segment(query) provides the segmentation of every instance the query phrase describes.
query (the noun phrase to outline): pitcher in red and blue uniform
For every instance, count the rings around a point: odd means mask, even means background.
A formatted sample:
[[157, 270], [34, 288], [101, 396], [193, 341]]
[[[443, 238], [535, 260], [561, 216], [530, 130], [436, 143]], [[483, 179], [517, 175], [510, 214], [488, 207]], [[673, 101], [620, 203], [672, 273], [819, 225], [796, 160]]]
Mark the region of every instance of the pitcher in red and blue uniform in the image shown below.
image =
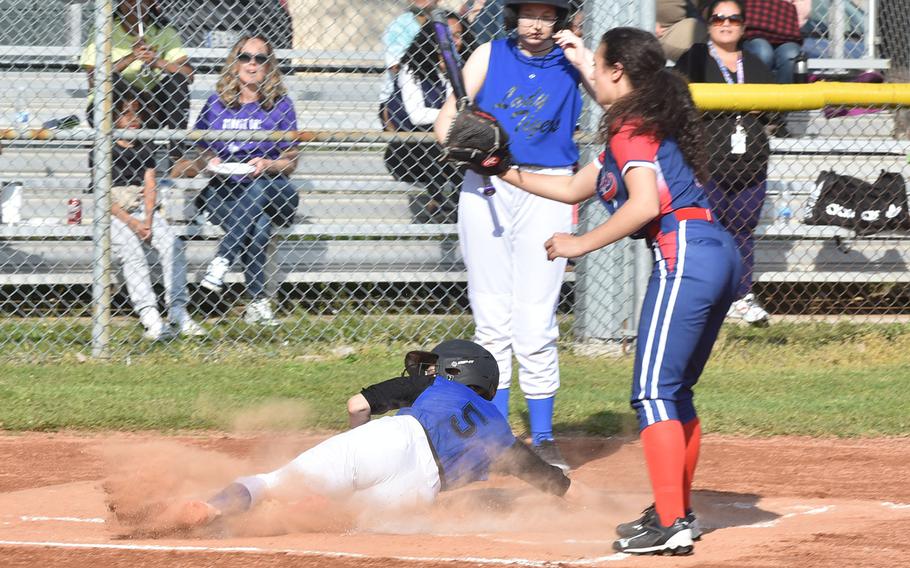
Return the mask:
[[644, 450], [655, 500], [637, 520], [619, 525], [614, 550], [636, 554], [689, 553], [700, 533], [690, 506], [690, 492], [700, 444], [700, 425], [693, 402], [693, 389], [705, 365], [741, 276], [742, 262], [731, 236], [713, 217], [701, 180], [705, 180], [699, 117], [684, 79], [665, 67], [665, 57], [654, 35], [634, 28], [614, 28], [604, 35], [595, 57], [594, 82], [598, 104], [610, 105], [604, 120], [601, 134], [608, 144], [598, 158], [573, 176], [544, 176], [514, 168], [502, 175], [504, 180], [531, 193], [567, 203], [576, 203], [596, 195], [611, 214], [607, 221], [584, 235], [556, 233], [544, 244], [549, 259], [577, 257], [628, 237], [645, 239], [653, 252], [654, 262], [640, 317], [631, 403], [638, 415]]

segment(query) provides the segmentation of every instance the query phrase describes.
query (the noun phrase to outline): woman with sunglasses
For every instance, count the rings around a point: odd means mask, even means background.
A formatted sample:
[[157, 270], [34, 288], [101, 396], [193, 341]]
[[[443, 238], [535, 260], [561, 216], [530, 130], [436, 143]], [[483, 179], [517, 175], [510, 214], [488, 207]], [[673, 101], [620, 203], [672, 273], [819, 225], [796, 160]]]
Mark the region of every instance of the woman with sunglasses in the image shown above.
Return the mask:
[[[229, 141], [199, 142], [197, 146], [204, 149], [197, 158], [178, 161], [171, 175], [192, 177], [206, 169], [213, 177], [200, 196], [201, 206], [225, 233], [200, 285], [214, 292], [222, 292], [226, 272], [237, 259], [243, 264], [247, 292], [251, 299], [244, 316], [246, 323], [277, 326], [265, 288], [267, 248], [275, 226], [286, 226], [293, 220], [299, 201], [296, 187], [288, 179], [297, 166], [298, 150], [294, 142], [244, 140], [242, 133], [238, 133], [237, 139]], [[297, 129], [295, 110], [282, 79], [272, 47], [265, 38], [245, 36], [232, 47], [213, 94], [208, 98], [197, 119], [195, 128], [203, 130], [245, 130], [284, 131]]]
[[[491, 179], [469, 171], [465, 173], [458, 204], [459, 245], [467, 268], [469, 300], [475, 323], [475, 341], [494, 353], [502, 378], [494, 401], [505, 417], [508, 413], [513, 354], [519, 365], [519, 382], [528, 406], [533, 447], [547, 462], [567, 470], [568, 466], [555, 445], [552, 424], [555, 398], [560, 382], [557, 348], [558, 328], [555, 314], [566, 266], [565, 259], [549, 263], [539, 245], [554, 232], [571, 230], [573, 207], [527, 194], [496, 177]], [[588, 79], [590, 62], [580, 40], [569, 31], [569, 5], [567, 0], [505, 0], [504, 23], [511, 36], [480, 45], [465, 64], [463, 72], [467, 93], [475, 105], [496, 117], [505, 128], [516, 163], [543, 174], [564, 175], [572, 173], [580, 154], [572, 138], [582, 107], [579, 85]], [[456, 100], [449, 96], [434, 125], [441, 142], [456, 111]]]
[[[742, 278], [728, 316], [755, 325], [766, 325], [769, 315], [756, 299], [752, 289], [754, 234], [765, 200], [770, 149], [765, 127], [768, 117], [758, 113], [705, 113], [703, 117], [708, 168], [710, 179], [705, 186], [712, 209], [721, 223], [732, 233], [743, 259], [744, 267]], [[707, 5], [709, 41], [694, 45], [678, 59], [676, 69], [695, 83], [776, 83], [774, 76], [759, 58], [741, 47], [746, 21], [744, 5], [740, 0], [714, 0]]]

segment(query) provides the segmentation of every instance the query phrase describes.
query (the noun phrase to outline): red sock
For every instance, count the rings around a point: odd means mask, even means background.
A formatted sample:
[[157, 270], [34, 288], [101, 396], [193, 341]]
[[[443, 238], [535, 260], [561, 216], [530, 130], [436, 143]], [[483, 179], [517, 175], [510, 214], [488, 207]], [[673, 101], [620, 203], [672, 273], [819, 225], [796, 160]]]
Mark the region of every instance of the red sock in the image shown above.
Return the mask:
[[686, 446], [682, 424], [677, 420], [667, 420], [650, 425], [641, 432], [641, 438], [651, 481], [656, 510], [663, 526], [670, 526], [676, 519], [685, 517], [685, 511], [683, 490], [686, 461]]
[[684, 424], [683, 427], [686, 445], [685, 456], [684, 491], [684, 505], [686, 510], [691, 510], [691, 488], [699, 456], [701, 432], [700, 421], [696, 416], [696, 418]]

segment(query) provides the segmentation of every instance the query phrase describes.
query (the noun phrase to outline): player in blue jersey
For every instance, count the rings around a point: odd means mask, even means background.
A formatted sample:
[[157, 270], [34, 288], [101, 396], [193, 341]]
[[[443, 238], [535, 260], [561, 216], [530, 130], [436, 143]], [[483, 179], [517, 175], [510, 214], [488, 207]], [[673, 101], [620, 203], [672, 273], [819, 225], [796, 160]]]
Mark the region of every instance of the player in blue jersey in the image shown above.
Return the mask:
[[693, 402], [693, 389], [708, 358], [739, 281], [742, 263], [732, 237], [714, 219], [701, 181], [705, 180], [698, 114], [684, 79], [666, 67], [662, 49], [654, 35], [634, 28], [615, 28], [605, 33], [595, 56], [594, 80], [597, 102], [608, 108], [600, 131], [608, 145], [598, 158], [573, 176], [547, 176], [514, 168], [501, 175], [503, 180], [536, 195], [572, 204], [595, 196], [611, 214], [607, 221], [582, 236], [556, 232], [544, 245], [549, 259], [578, 257], [627, 237], [646, 239], [655, 258], [639, 321], [631, 403], [638, 414], [644, 451], [654, 494], [654, 505], [647, 508], [640, 519], [616, 527], [620, 538], [613, 545], [617, 551], [636, 553], [689, 553], [698, 534], [689, 499], [700, 443], [700, 425]]
[[[495, 177], [490, 178], [466, 171], [458, 203], [459, 246], [467, 269], [469, 301], [475, 324], [475, 341], [490, 351], [499, 363], [500, 384], [494, 401], [504, 416], [508, 416], [513, 355], [518, 363], [518, 382], [527, 404], [533, 447], [545, 460], [568, 471], [568, 466], [554, 442], [553, 423], [555, 399], [560, 383], [557, 343], [559, 331], [555, 314], [565, 273], [566, 260], [548, 262], [538, 244], [555, 232], [571, 230], [572, 206], [530, 195]], [[579, 85], [587, 86], [590, 63], [580, 40], [569, 31], [569, 0], [505, 0], [503, 10], [507, 38], [493, 40], [478, 47], [464, 65], [463, 74], [467, 94], [477, 107], [496, 117], [508, 134], [514, 162], [529, 171], [554, 175], [571, 175], [580, 156], [573, 139], [582, 107]], [[450, 96], [438, 115], [435, 128], [438, 136], [449, 125], [455, 112], [455, 100]]]
[[[368, 387], [347, 401], [352, 429], [334, 436], [297, 456], [294, 460], [272, 472], [240, 478], [207, 501], [192, 501], [178, 504], [164, 515], [172, 520], [169, 529], [185, 529], [203, 526], [222, 516], [243, 513], [266, 499], [306, 500], [315, 495], [364, 510], [394, 510], [425, 506], [434, 502], [438, 493], [486, 478], [491, 468], [517, 476], [544, 492], [580, 501], [584, 492], [557, 467], [547, 464], [513, 435], [507, 422], [492, 402], [499, 380], [498, 366], [492, 355], [478, 344], [463, 340], [448, 340], [428, 352], [413, 351], [406, 356], [406, 374]], [[398, 414], [370, 421], [370, 415], [382, 414], [397, 409]]]

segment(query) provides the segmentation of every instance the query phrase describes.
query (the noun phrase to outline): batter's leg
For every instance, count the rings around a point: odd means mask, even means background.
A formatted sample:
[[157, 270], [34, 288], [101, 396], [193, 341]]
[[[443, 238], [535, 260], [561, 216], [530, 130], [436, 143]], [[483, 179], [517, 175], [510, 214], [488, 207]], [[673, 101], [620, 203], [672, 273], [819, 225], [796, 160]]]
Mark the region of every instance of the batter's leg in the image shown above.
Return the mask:
[[511, 243], [511, 203], [514, 193], [518, 191], [496, 178], [491, 181], [498, 190], [491, 196], [484, 195], [482, 177], [471, 171], [466, 173], [459, 199], [458, 219], [459, 245], [467, 269], [469, 301], [475, 324], [474, 340], [488, 350], [496, 358], [500, 372], [500, 379], [497, 405], [503, 415], [508, 416], [508, 393], [512, 372], [512, 329], [513, 253]]
[[[553, 438], [552, 428], [554, 399], [560, 383], [558, 355], [556, 344], [559, 332], [555, 314], [565, 273], [566, 259], [547, 260], [543, 243], [555, 233], [571, 231], [572, 209], [570, 205], [527, 194], [516, 196], [513, 220], [514, 278], [517, 284], [513, 291], [512, 335], [514, 352], [519, 365], [519, 382], [528, 404], [531, 432], [534, 446]], [[553, 173], [571, 173], [560, 170]]]

